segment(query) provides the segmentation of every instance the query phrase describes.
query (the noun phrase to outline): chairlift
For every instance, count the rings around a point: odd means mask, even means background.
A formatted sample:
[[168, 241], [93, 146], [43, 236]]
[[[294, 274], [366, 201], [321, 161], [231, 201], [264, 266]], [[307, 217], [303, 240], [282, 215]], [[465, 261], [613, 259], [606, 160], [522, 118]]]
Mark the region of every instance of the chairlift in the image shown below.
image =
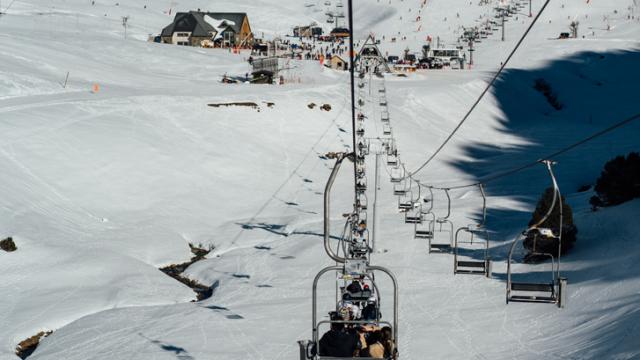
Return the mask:
[[394, 195], [399, 196], [404, 196], [410, 188], [410, 183], [408, 187], [407, 184], [407, 179], [405, 178], [399, 182], [394, 184], [393, 189], [393, 191]]
[[356, 204], [356, 208], [363, 210], [367, 210], [368, 206], [368, 199], [366, 195], [366, 193], [362, 192], [364, 193], [360, 193], [357, 195]]
[[358, 178], [356, 181], [355, 189], [357, 193], [364, 193], [367, 189], [367, 178], [365, 177], [360, 177], [362, 178]]
[[[428, 240], [429, 253], [444, 253], [449, 252], [453, 245], [454, 239], [454, 227], [453, 223], [449, 219], [451, 212], [451, 200], [449, 192], [449, 189], [443, 189], [447, 197], [447, 212], [446, 216], [430, 221], [430, 225], [433, 236]], [[444, 243], [440, 242], [440, 243], [435, 242], [436, 233], [449, 232], [449, 243]], [[448, 225], [446, 229], [442, 230], [444, 225]], [[438, 225], [438, 229], [436, 231], [436, 225]]]
[[[483, 185], [481, 183], [479, 186], [483, 201], [483, 210], [482, 221], [478, 224], [471, 224], [465, 227], [460, 228], [456, 231], [454, 241], [454, 274], [460, 274], [483, 275], [487, 277], [491, 277], [491, 261], [489, 255], [489, 234], [486, 225], [486, 218], [487, 212], [486, 201], [486, 197]], [[459, 238], [460, 232], [465, 232], [470, 234], [470, 239], [465, 241]], [[481, 253], [481, 260], [468, 256], [469, 253], [477, 253]], [[465, 259], [460, 259], [463, 255]], [[462, 245], [466, 246], [463, 249]]]
[[384, 123], [383, 126], [383, 135], [390, 136], [392, 134], [392, 130], [390, 125], [388, 123]]
[[383, 110], [381, 113], [381, 121], [384, 123], [388, 123], [389, 121], [389, 112], [387, 110]]
[[398, 196], [398, 210], [401, 211], [408, 211], [414, 208], [415, 203], [413, 200], [413, 193], [410, 189], [406, 189], [404, 193], [404, 194]]
[[387, 156], [387, 165], [391, 166], [395, 166], [398, 165], [398, 160], [397, 156], [388, 153]]
[[407, 181], [405, 180], [402, 182], [394, 185], [394, 194], [398, 196], [398, 210], [403, 211], [407, 211], [413, 209], [417, 201], [414, 196], [412, 185], [412, 179], [410, 177], [409, 179], [407, 188]]
[[[354, 235], [353, 227], [346, 227], [356, 221], [353, 215], [349, 217], [345, 229], [349, 228], [348, 235], [344, 233], [340, 242], [343, 246], [343, 256], [339, 255], [340, 245], [337, 251], [331, 247], [330, 226], [330, 192], [342, 162], [348, 156], [344, 154], [338, 154], [336, 163], [331, 172], [324, 196], [324, 247], [327, 254], [337, 265], [325, 267], [314, 278], [312, 290], [312, 336], [311, 340], [298, 341], [300, 352], [300, 360], [319, 360], [332, 358], [319, 355], [321, 330], [334, 324], [344, 324], [348, 326], [358, 326], [368, 324], [390, 327], [394, 344], [398, 345], [398, 294], [397, 281], [393, 273], [383, 267], [371, 265], [368, 258], [370, 251], [368, 247], [368, 230], [358, 228]], [[363, 289], [349, 294], [348, 300], [363, 301], [373, 295], [376, 299], [376, 310], [380, 309], [381, 295], [375, 280], [377, 272], [388, 275], [393, 287], [393, 312], [391, 322], [383, 320], [378, 310], [374, 319], [347, 319], [331, 318], [327, 320], [318, 320], [318, 282], [327, 273], [336, 273], [335, 282], [336, 303], [330, 306], [337, 311], [347, 287], [346, 282], [355, 279], [365, 279], [372, 284], [372, 289]], [[358, 217], [362, 216], [360, 211]], [[348, 244], [349, 250], [345, 248]], [[397, 358], [394, 353], [393, 358]]]
[[394, 183], [398, 183], [402, 181], [405, 177], [406, 172], [404, 167], [399, 165], [395, 165], [397, 166], [392, 167], [390, 171], [390, 182]]
[[421, 223], [415, 223], [414, 230], [414, 239], [431, 239], [433, 236], [433, 232], [431, 228], [431, 222], [435, 222], [436, 218], [433, 212], [433, 190], [430, 186], [428, 188], [430, 194], [429, 197], [430, 198], [424, 197], [420, 206], [420, 211], [421, 209], [423, 221], [426, 216], [432, 217], [426, 225], [426, 226]]
[[[559, 188], [552, 168], [553, 162], [545, 159], [542, 163], [546, 165], [547, 170], [551, 179], [553, 188], [553, 197], [552, 202], [547, 212], [540, 221], [526, 229], [523, 233], [518, 235], [511, 245], [508, 256], [507, 271], [506, 302], [550, 303], [555, 304], [562, 309], [566, 303], [566, 293], [567, 279], [562, 277], [560, 271], [560, 264], [562, 244], [563, 206], [561, 193]], [[532, 255], [547, 257], [551, 260], [550, 278], [548, 282], [517, 282], [513, 281], [513, 274], [512, 265], [516, 244], [530, 235], [534, 237]], [[550, 253], [537, 249], [537, 241], [542, 237], [557, 240], [558, 244], [557, 253]], [[541, 227], [552, 214], [557, 204], [559, 205], [559, 225], [557, 234], [550, 228], [545, 228]]]
[[360, 125], [359, 125], [356, 130], [356, 134], [361, 137], [363, 137], [365, 133], [365, 131], [364, 126]]
[[386, 93], [386, 88], [383, 86], [379, 88], [378, 92], [381, 93]]
[[382, 96], [379, 101], [379, 105], [382, 106], [387, 106], [387, 101], [386, 96]]
[[359, 153], [365, 155], [365, 156], [370, 154], [370, 140], [368, 139], [360, 139], [358, 142], [358, 147]]

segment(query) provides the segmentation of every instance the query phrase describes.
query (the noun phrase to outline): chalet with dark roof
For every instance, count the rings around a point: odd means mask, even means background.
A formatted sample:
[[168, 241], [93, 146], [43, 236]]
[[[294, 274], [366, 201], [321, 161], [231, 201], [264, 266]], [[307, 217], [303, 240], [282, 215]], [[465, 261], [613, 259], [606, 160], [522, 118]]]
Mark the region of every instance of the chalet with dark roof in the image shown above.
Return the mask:
[[162, 30], [161, 37], [163, 43], [190, 46], [217, 47], [237, 47], [248, 48], [252, 46], [254, 39], [247, 15], [246, 13], [224, 13], [193, 11], [177, 13], [172, 24], [169, 25]]

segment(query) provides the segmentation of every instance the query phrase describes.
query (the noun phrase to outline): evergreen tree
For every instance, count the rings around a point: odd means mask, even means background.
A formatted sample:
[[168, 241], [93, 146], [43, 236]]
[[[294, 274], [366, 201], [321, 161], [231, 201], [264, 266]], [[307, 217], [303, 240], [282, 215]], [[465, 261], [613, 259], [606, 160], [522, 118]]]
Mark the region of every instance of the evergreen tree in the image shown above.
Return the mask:
[[602, 206], [611, 206], [618, 205], [635, 198], [640, 198], [640, 154], [636, 152], [632, 152], [626, 156], [618, 156], [606, 163], [600, 177], [598, 179], [595, 188], [597, 195], [591, 198], [590, 203], [596, 208]]
[[[524, 242], [524, 246], [529, 252], [525, 257], [525, 261], [530, 262], [540, 262], [549, 258], [545, 256], [536, 255], [533, 253], [540, 253], [551, 254], [556, 258], [558, 251], [558, 239], [546, 237], [539, 234], [536, 235], [532, 233], [528, 235]], [[562, 231], [562, 239], [561, 253], [564, 254], [573, 247], [576, 241], [578, 230], [574, 223], [572, 209], [565, 201], [564, 197], [562, 197], [562, 208], [563, 212]], [[553, 200], [554, 188], [547, 188], [539, 201], [528, 225], [532, 226], [541, 220], [551, 206]], [[538, 227], [551, 229], [555, 234], [559, 234], [560, 228], [560, 219], [559, 215], [560, 209], [560, 199], [557, 199], [551, 215]]]

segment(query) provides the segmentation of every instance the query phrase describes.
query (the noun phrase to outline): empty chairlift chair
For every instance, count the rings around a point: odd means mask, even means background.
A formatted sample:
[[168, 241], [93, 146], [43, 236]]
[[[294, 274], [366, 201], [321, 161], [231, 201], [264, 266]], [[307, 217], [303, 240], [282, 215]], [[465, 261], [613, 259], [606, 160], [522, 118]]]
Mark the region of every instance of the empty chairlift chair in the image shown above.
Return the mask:
[[410, 184], [407, 184], [407, 180], [406, 178], [394, 184], [394, 195], [399, 196], [403, 196], [408, 192], [410, 188]]
[[390, 118], [389, 117], [389, 112], [385, 110], [381, 112], [381, 121], [384, 123], [388, 123]]
[[385, 95], [384, 94], [380, 97], [379, 104], [381, 106], [387, 106], [387, 100]]
[[384, 123], [383, 126], [383, 135], [387, 136], [391, 136], [392, 135], [392, 131], [391, 127], [388, 123]]
[[[451, 212], [451, 199], [448, 189], [443, 189], [447, 197], [447, 212], [446, 216], [431, 221], [430, 225], [432, 233], [432, 237], [428, 239], [428, 245], [429, 253], [448, 253], [452, 248], [454, 240], [454, 225], [449, 219]], [[436, 241], [436, 234], [441, 233], [445, 233], [449, 232], [448, 242]]]
[[[406, 180], [403, 182], [394, 185], [394, 194], [398, 195], [398, 209], [401, 211], [407, 211], [413, 209], [415, 205], [416, 201], [414, 197], [412, 186], [412, 179], [408, 177], [408, 181]], [[402, 192], [401, 188], [404, 188], [404, 193]]]
[[[486, 196], [482, 184], [479, 185], [483, 200], [483, 210], [482, 221], [478, 224], [472, 224], [458, 229], [455, 234], [454, 247], [454, 274], [470, 274], [483, 275], [487, 277], [491, 277], [491, 261], [489, 255], [489, 234], [486, 225]], [[470, 235], [468, 240], [463, 240], [459, 234], [466, 233]]]
[[396, 166], [399, 164], [398, 157], [392, 153], [392, 154], [387, 153], [386, 159], [388, 167], [389, 166]]
[[[562, 240], [561, 232], [563, 216], [562, 209], [562, 197], [552, 169], [552, 161], [544, 161], [553, 184], [553, 197], [552, 202], [546, 214], [535, 224], [531, 226], [515, 239], [511, 245], [508, 258], [507, 273], [506, 302], [520, 302], [549, 303], [556, 304], [560, 307], [564, 307], [566, 303], [566, 279], [561, 277], [560, 270], [560, 263]], [[531, 251], [532, 255], [550, 258], [550, 268], [548, 281], [514, 281], [513, 269], [512, 265], [516, 244], [529, 236], [533, 237], [533, 247]], [[537, 247], [537, 240], [544, 237], [548, 240], [557, 241], [557, 249], [552, 252], [542, 250]], [[541, 227], [551, 217], [557, 204], [559, 209], [558, 214], [559, 219], [557, 233], [553, 229]]]
[[406, 172], [405, 171], [404, 167], [399, 165], [397, 165], [391, 168], [390, 173], [390, 181], [393, 183], [398, 183], [402, 181], [405, 177]]

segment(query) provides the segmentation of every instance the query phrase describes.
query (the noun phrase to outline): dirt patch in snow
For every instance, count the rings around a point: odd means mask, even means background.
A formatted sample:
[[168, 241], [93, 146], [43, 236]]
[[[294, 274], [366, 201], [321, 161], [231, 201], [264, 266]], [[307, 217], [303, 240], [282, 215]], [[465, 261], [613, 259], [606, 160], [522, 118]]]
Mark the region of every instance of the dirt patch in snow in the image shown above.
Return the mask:
[[189, 244], [190, 250], [194, 255], [189, 262], [178, 264], [173, 264], [159, 269], [164, 273], [191, 288], [196, 294], [196, 301], [201, 301], [207, 299], [212, 296], [215, 286], [206, 286], [194, 280], [182, 276], [182, 273], [190, 266], [196, 262], [205, 259], [207, 254], [214, 248], [205, 249], [201, 246], [196, 246], [192, 244]]
[[259, 105], [257, 103], [253, 102], [231, 102], [227, 103], [212, 103], [208, 104], [208, 106], [216, 108], [225, 107], [239, 106], [240, 107], [250, 107], [255, 109], [259, 109]]
[[24, 340], [17, 345], [16, 350], [16, 355], [24, 360], [28, 357], [35, 351], [38, 346], [41, 339], [45, 337], [50, 335], [54, 331], [42, 331], [37, 334], [29, 338]]

